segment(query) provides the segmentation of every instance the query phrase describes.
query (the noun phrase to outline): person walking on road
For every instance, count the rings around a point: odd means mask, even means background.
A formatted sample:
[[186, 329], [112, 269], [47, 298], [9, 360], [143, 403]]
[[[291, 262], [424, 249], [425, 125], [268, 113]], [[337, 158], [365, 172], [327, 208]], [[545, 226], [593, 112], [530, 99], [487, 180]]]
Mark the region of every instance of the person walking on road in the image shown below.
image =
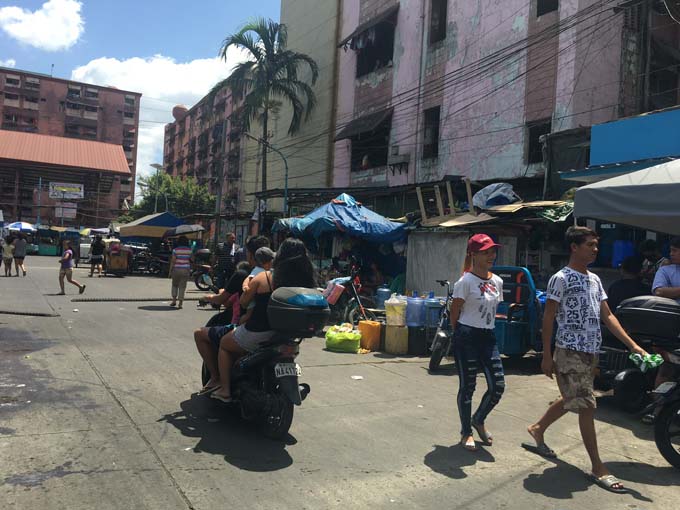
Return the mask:
[[71, 240], [67, 240], [65, 243], [65, 250], [60, 261], [61, 266], [59, 276], [59, 282], [61, 291], [58, 295], [65, 295], [65, 290], [64, 279], [66, 278], [67, 281], [79, 288], [79, 294], [83, 294], [87, 285], [81, 285], [80, 283], [73, 279], [73, 273], [74, 257]]
[[19, 233], [18, 237], [13, 241], [14, 249], [14, 254], [13, 254], [15, 266], [16, 274], [17, 278], [19, 275], [19, 269], [21, 268], [24, 278], [27, 273], [25, 266], [25, 262], [27, 243], [24, 233]]
[[172, 281], [171, 289], [172, 297], [171, 307], [177, 306], [180, 310], [183, 306], [183, 302], [186, 288], [190, 273], [191, 265], [192, 251], [189, 245], [189, 240], [184, 236], [180, 236], [176, 246], [172, 252], [170, 267], [170, 274]]
[[12, 240], [9, 236], [3, 240], [2, 247], [2, 260], [4, 264], [5, 274], [6, 277], [11, 277], [13, 258], [14, 251], [14, 247], [12, 243]]
[[[491, 433], [486, 429], [485, 420], [494, 407], [498, 404], [505, 388], [504, 371], [494, 333], [496, 310], [503, 297], [503, 280], [490, 271], [496, 259], [498, 245], [487, 234], [477, 234], [468, 239], [468, 254], [463, 275], [454, 285], [450, 316], [454, 331], [454, 355], [459, 374], [460, 383], [457, 401], [461, 424], [461, 445], [468, 451], [477, 451], [472, 428], [476, 430], [484, 444], [490, 445], [494, 442]], [[480, 370], [484, 373], [488, 388], [482, 399], [476, 412], [472, 416], [472, 400], [476, 385], [477, 374]]]
[[106, 246], [102, 239], [101, 235], [97, 235], [94, 241], [91, 246], [90, 253], [90, 272], [89, 277], [93, 277], [95, 269], [98, 271], [98, 277], [102, 276], [103, 265], [104, 259], [104, 254]]
[[[551, 278], [548, 285], [542, 332], [543, 346], [542, 371], [547, 376], [556, 379], [562, 397], [554, 401], [540, 420], [527, 428], [528, 432], [533, 439], [533, 443], [521, 443], [525, 449], [547, 458], [557, 458], [556, 453], [545, 444], [544, 435], [549, 427], [569, 411], [578, 413], [581, 436], [592, 465], [588, 478], [601, 487], [615, 493], [627, 492], [621, 482], [609, 472], [599, 456], [594, 419], [596, 401], [593, 390], [594, 372], [598, 363], [597, 355], [602, 341], [601, 320], [613, 334], [633, 352], [643, 355], [647, 354], [625, 331], [608, 306], [607, 297], [598, 276], [588, 271], [588, 266], [596, 260], [599, 244], [597, 234], [589, 228], [574, 226], [567, 230], [565, 240], [570, 252], [569, 264]], [[553, 354], [552, 349], [553, 324], [557, 321], [556, 344]]]

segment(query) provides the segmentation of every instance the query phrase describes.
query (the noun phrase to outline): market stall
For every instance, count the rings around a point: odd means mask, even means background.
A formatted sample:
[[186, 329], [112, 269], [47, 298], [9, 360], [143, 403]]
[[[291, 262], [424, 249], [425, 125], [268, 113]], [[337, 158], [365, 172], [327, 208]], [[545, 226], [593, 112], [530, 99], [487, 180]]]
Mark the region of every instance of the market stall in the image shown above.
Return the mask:
[[135, 221], [119, 226], [119, 239], [124, 243], [143, 243], [150, 244], [154, 243], [159, 244], [164, 235], [168, 230], [182, 225], [184, 222], [169, 212], [163, 212], [142, 217]]

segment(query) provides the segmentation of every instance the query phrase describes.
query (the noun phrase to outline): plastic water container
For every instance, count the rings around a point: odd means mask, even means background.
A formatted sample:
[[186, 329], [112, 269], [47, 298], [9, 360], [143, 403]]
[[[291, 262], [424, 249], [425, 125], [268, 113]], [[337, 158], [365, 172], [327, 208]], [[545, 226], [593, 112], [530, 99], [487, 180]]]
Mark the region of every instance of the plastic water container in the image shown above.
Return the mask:
[[425, 324], [425, 300], [418, 297], [407, 297], [406, 318], [406, 325], [410, 327], [423, 327]]
[[409, 329], [404, 326], [392, 326], [388, 325], [385, 329], [385, 351], [390, 354], [397, 355], [403, 355], [408, 353], [409, 341]]
[[377, 289], [376, 300], [376, 308], [380, 309], [384, 309], [386, 300], [390, 299], [391, 293], [390, 288], [384, 285]]
[[359, 321], [358, 328], [361, 334], [361, 347], [364, 349], [375, 352], [380, 350], [380, 346], [382, 323], [375, 321]]
[[407, 302], [402, 298], [397, 297], [395, 293], [392, 297], [385, 302], [386, 318], [388, 326], [406, 326], [406, 314]]
[[620, 267], [624, 259], [625, 259], [636, 254], [634, 242], [630, 241], [617, 240], [613, 243], [612, 266], [614, 268]]
[[431, 297], [425, 300], [425, 326], [429, 328], [436, 328], [439, 324], [440, 317], [443, 306], [439, 298]]

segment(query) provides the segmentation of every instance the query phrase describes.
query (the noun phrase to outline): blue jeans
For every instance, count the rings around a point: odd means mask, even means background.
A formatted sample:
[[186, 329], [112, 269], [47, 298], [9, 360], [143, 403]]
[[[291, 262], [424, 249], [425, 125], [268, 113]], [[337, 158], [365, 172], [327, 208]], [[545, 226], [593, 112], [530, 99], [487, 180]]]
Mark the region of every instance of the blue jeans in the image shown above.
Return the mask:
[[[505, 383], [503, 367], [493, 330], [474, 328], [457, 323], [453, 338], [454, 346], [454, 355], [460, 379], [460, 385], [457, 400], [461, 424], [461, 436], [468, 436], [472, 434], [472, 423], [483, 425], [487, 416], [500, 400], [505, 388]], [[488, 387], [475, 414], [471, 417], [473, 396], [476, 386], [476, 379], [480, 368], [484, 373]]]

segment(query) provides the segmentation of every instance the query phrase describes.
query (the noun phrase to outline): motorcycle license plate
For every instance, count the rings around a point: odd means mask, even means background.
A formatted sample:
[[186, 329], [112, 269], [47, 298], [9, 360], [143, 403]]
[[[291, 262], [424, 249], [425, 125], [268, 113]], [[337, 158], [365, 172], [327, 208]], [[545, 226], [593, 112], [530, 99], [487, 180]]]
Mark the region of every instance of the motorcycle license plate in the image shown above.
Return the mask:
[[668, 393], [674, 389], [677, 385], [677, 383], [675, 382], [665, 382], [661, 384], [654, 390], [653, 389], [653, 393], [663, 395]]
[[301, 376], [301, 368], [298, 364], [292, 363], [280, 363], [275, 366], [275, 374], [277, 378], [285, 377], [290, 376]]

